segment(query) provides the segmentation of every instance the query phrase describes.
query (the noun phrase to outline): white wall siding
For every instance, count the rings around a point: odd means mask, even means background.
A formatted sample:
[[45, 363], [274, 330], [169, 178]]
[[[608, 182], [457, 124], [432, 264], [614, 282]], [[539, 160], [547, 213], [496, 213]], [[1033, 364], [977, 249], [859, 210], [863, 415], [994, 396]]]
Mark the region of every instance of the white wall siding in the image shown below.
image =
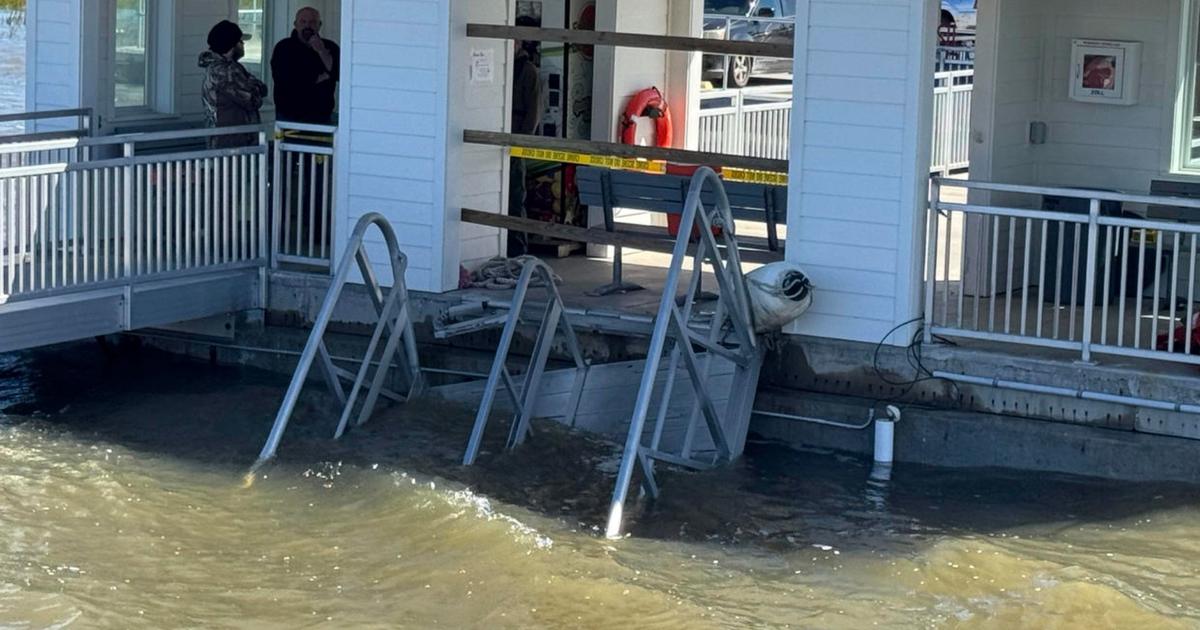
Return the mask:
[[[1083, 0], [981, 0], [981, 25], [990, 18], [996, 21], [995, 32], [981, 34], [976, 102], [981, 104], [972, 126], [984, 141], [971, 161], [979, 177], [1003, 182], [1113, 188], [1146, 192], [1152, 179], [1170, 173], [1176, 94], [1180, 91], [1174, 73], [1180, 46], [1180, 2], [1173, 0], [1148, 0], [1136, 3], [1107, 2], [1099, 3]], [[1074, 102], [1068, 98], [1071, 42], [1075, 38], [1111, 39], [1143, 42], [1143, 54], [1138, 103], [1128, 107]], [[1034, 146], [1028, 142], [1029, 126], [1033, 120], [1047, 124], [1047, 143]]]
[[[508, 40], [485, 40], [465, 37], [467, 23], [505, 24], [511, 21], [508, 2], [458, 2], [452, 5], [449, 86], [451, 108], [448, 116], [445, 232], [448, 236], [446, 243], [446, 264], [443, 269], [443, 288], [454, 288], [457, 283], [459, 262], [471, 269], [486, 260], [504, 253], [500, 230], [460, 222], [458, 210], [464, 208], [499, 214], [507, 208], [508, 162], [505, 149], [497, 147], [467, 145], [462, 142], [463, 129], [506, 131], [511, 126], [507, 114], [511, 97], [511, 68], [512, 46]], [[490, 52], [495, 62], [493, 80], [489, 83], [472, 82], [470, 75], [471, 55], [473, 51]]]
[[[415, 290], [438, 291], [446, 289], [444, 267], [446, 228], [447, 47], [449, 40], [449, 4], [443, 0], [344, 0], [341, 39], [343, 46], [340, 127], [338, 139], [336, 233], [339, 257], [356, 222], [366, 212], [380, 212], [390, 220], [409, 259], [408, 284]], [[369, 241], [371, 258], [383, 278], [388, 274], [386, 252], [381, 242]]]
[[[1141, 190], [1148, 190], [1150, 180], [1169, 169], [1169, 141], [1174, 109], [1174, 42], [1178, 42], [1178, 0], [1140, 0], [1136, 3], [1096, 2], [1081, 0], [1057, 0], [1042, 3], [1043, 19], [1042, 100], [1039, 116], [1049, 127], [1048, 144], [1037, 147], [1039, 183]], [[1067, 89], [1072, 39], [1081, 37], [1143, 42], [1140, 102], [1131, 108], [1073, 102], [1068, 98]]]
[[[72, 108], [79, 107], [82, 101], [79, 86], [81, 51], [81, 0], [30, 0], [27, 9], [26, 106], [30, 111]], [[43, 129], [65, 125], [70, 121], [55, 121], [38, 126]]]
[[[983, 75], [985, 66], [994, 74], [994, 79], [977, 75], [977, 84], [988, 84], [994, 81], [996, 98], [976, 98], [983, 108], [992, 107], [995, 132], [983, 135], [991, 141], [991, 157], [981, 162], [980, 167], [990, 163], [988, 179], [1026, 183], [1036, 182], [1036, 168], [1028, 138], [1030, 121], [1036, 119], [1040, 89], [1042, 42], [1036, 32], [1041, 22], [1041, 3], [1036, 0], [1005, 0], [1001, 3], [985, 1], [980, 9], [985, 20], [991, 12], [996, 23], [996, 47], [980, 55], [979, 75]], [[980, 128], [977, 121], [973, 127]]]
[[[802, 0], [798, 3], [794, 119], [804, 123], [793, 127], [789, 201], [788, 258], [803, 265], [819, 290], [813, 308], [791, 331], [795, 333], [873, 342], [919, 313], [919, 261], [924, 210], [921, 202], [928, 165], [929, 96], [931, 92], [934, 3], [923, 0], [865, 0], [851, 4], [830, 0]], [[908, 328], [888, 340], [894, 343], [908, 343]]]

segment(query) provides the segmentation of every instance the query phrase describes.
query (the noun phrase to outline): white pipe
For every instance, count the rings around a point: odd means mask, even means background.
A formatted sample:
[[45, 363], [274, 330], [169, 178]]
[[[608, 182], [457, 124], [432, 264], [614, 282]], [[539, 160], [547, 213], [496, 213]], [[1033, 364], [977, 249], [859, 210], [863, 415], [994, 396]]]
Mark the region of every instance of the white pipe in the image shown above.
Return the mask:
[[1110, 394], [1082, 389], [1074, 389], [1004, 380], [997, 378], [980, 377], [940, 371], [933, 371], [933, 378], [974, 385], [1072, 398], [1175, 412], [1200, 415], [1200, 405], [1180, 403], [1136, 397]]
[[872, 408], [869, 418], [864, 424], [858, 425], [854, 425], [823, 419], [805, 416], [775, 412], [769, 412], [757, 410], [753, 410], [751, 414], [767, 417], [822, 425], [851, 430], [862, 430], [868, 428], [875, 420], [874, 411]]
[[894, 448], [895, 422], [890, 419], [879, 419], [874, 424], [875, 428], [874, 433], [874, 461], [878, 464], [892, 464], [894, 460]]
[[889, 404], [886, 408], [887, 419], [877, 420], [875, 424], [875, 454], [874, 459], [877, 464], [885, 464], [889, 466], [894, 462], [894, 448], [895, 426], [901, 419], [901, 410], [896, 406]]

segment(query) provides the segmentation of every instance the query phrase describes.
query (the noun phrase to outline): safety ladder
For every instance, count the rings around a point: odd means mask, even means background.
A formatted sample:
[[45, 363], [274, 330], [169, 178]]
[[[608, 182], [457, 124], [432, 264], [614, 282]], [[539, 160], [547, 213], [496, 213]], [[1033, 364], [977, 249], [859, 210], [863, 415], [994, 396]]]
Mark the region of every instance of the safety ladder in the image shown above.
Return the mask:
[[[353, 418], [355, 427], [368, 420], [381, 396], [397, 402], [405, 402], [418, 394], [422, 387], [422, 378], [409, 308], [409, 297], [405, 280], [407, 258], [400, 249], [393, 229], [385, 217], [377, 213], [370, 213], [360, 218], [349, 240], [348, 247], [339, 264], [265, 445], [254, 468], [274, 457], [313, 364], [317, 363], [328, 387], [342, 408], [334, 437], [341, 438]], [[325, 342], [326, 332], [342, 293], [356, 266], [379, 318], [357, 371], [352, 372], [336, 366]], [[380, 286], [364, 245], [364, 237], [372, 225], [378, 228], [386, 245], [392, 274], [392, 287], [386, 291]], [[407, 385], [407, 392], [402, 394], [383, 386], [392, 368], [400, 369]], [[345, 389], [342, 380], [352, 384], [348, 393]], [[365, 385], [367, 396], [359, 403]], [[378, 350], [384, 340], [382, 355]]]
[[[743, 451], [764, 354], [754, 329], [749, 298], [739, 256], [733, 217], [722, 181], [711, 168], [700, 168], [693, 176], [658, 311], [620, 465], [606, 529], [609, 539], [621, 536], [624, 509], [636, 467], [642, 471], [642, 486], [650, 497], [659, 496], [653, 468], [656, 460], [701, 471], [730, 461]], [[684, 399], [692, 401], [682, 441], [669, 448], [664, 442], [664, 430], [669, 424], [676, 386], [684, 385]], [[704, 317], [696, 308], [705, 266], [714, 273], [720, 292], [710, 317]], [[681, 302], [676, 299], [691, 239], [697, 239], [688, 289]], [[658, 404], [648, 445], [645, 434], [647, 421], [654, 403]], [[727, 387], [713, 387], [715, 373], [724, 371]], [[713, 398], [716, 391], [728, 392], [722, 409]], [[659, 376], [661, 361], [669, 353], [666, 379]], [[715, 203], [707, 208], [703, 201], [706, 187]], [[688, 378], [676, 378], [681, 363]]]
[[[579, 407], [590, 367], [582, 355], [579, 343], [555, 283], [554, 273], [544, 262], [531, 258], [524, 263], [510, 304], [504, 305], [489, 303], [449, 310], [447, 317], [460, 316], [473, 307], [482, 311], [478, 317], [436, 328], [435, 337], [443, 339], [502, 327], [502, 333], [477, 412], [472, 432], [463, 459], [463, 465], [472, 465], [477, 459], [484, 435], [496, 401], [496, 393], [502, 389], [508, 394], [514, 411], [506, 447], [509, 451], [524, 442], [541, 401], [547, 366], [556, 333], [561, 329], [574, 365], [568, 376], [570, 392], [560, 421], [571, 426]], [[516, 384], [507, 366], [512, 343], [525, 315], [529, 293], [536, 278], [545, 295], [545, 311], [542, 316], [531, 358], [520, 385]]]

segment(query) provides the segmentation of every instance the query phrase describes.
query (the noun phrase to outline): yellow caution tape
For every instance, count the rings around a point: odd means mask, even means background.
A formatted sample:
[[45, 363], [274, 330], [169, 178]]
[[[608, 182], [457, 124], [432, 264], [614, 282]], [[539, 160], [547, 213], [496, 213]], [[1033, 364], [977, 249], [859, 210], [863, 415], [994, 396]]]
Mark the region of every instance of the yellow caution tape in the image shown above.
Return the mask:
[[666, 171], [666, 162], [608, 156], [602, 156], [565, 151], [522, 147], [511, 147], [511, 156], [520, 158], [543, 161], [547, 161], [617, 169], [630, 170], [663, 175]]
[[1148, 229], [1136, 230], [1131, 230], [1129, 238], [1131, 246], [1137, 246], [1144, 242], [1144, 244], [1153, 246], [1157, 245], [1160, 234], [1158, 230]]
[[[521, 147], [510, 147], [510, 152], [512, 157], [543, 161], [566, 163], [597, 167], [628, 170], [654, 174], [666, 174], [667, 162], [589, 154], [567, 151]], [[721, 177], [728, 181], [784, 186], [788, 186], [788, 175], [784, 173], [727, 167], [721, 169]]]
[[727, 181], [784, 186], [788, 186], [788, 175], [784, 173], [725, 167], [721, 170], [722, 178]]
[[305, 140], [313, 142], [318, 142], [332, 145], [334, 139], [333, 135], [313, 135], [298, 131], [286, 130], [287, 131], [277, 132], [275, 136], [277, 140], [288, 139], [292, 139]]

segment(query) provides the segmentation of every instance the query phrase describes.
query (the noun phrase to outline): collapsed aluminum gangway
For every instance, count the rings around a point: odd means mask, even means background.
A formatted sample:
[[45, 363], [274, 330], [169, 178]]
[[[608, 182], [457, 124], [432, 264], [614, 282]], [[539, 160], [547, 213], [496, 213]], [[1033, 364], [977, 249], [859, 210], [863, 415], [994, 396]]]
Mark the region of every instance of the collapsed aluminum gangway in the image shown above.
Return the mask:
[[[354, 426], [362, 425], [368, 420], [381, 396], [397, 402], [405, 402], [418, 394], [422, 386], [416, 343], [409, 311], [409, 299], [405, 278], [407, 259], [399, 247], [394, 231], [386, 218], [376, 212], [361, 217], [351, 235], [347, 250], [338, 267], [267, 440], [255, 465], [255, 469], [275, 456], [313, 364], [317, 361], [326, 385], [342, 408], [334, 435], [335, 439], [343, 435], [354, 415]], [[379, 317], [357, 372], [350, 372], [335, 365], [325, 341], [326, 333], [344, 289], [356, 267]], [[379, 283], [364, 244], [364, 237], [372, 225], [379, 229], [387, 249], [393, 283], [386, 293]], [[397, 367], [402, 369], [401, 375], [408, 390], [403, 395], [384, 386], [390, 372]], [[361, 406], [357, 403], [369, 376], [370, 383]], [[348, 394], [343, 386], [342, 380], [353, 383]], [[402, 344], [403, 352], [398, 366], [395, 358]], [[379, 343], [386, 335], [386, 341], [379, 355]]]
[[[586, 361], [550, 269], [536, 258], [525, 262], [510, 303], [470, 302], [448, 310], [435, 329], [435, 336], [445, 339], [495, 329], [502, 330], [488, 379], [430, 388], [438, 396], [479, 405], [463, 461], [464, 466], [477, 462], [485, 433], [496, 411], [511, 411], [506, 449], [513, 450], [529, 437], [534, 419], [556, 421], [571, 428], [602, 434], [625, 443], [606, 529], [608, 537], [621, 536], [624, 508], [636, 473], [640, 472], [640, 485], [651, 498], [660, 493], [654, 472], [656, 461], [695, 470], [708, 470], [736, 459], [743, 452], [764, 353], [754, 328], [750, 298], [739, 258], [733, 216], [721, 181], [712, 169], [702, 168], [693, 177], [645, 360], [594, 365]], [[417, 394], [422, 382], [403, 275], [405, 260], [385, 219], [368, 214], [356, 228], [256, 467], [274, 456], [313, 363], [318, 361], [326, 382], [343, 408], [334, 437], [340, 437], [357, 409], [355, 425], [367, 421], [380, 395], [402, 402]], [[380, 316], [357, 375], [335, 367], [325, 346], [323, 336], [355, 261]], [[375, 279], [362, 244], [363, 233], [373, 223], [383, 232], [392, 264], [393, 284], [385, 296]], [[519, 329], [526, 320], [539, 322], [532, 353], [525, 371], [517, 378], [509, 371], [510, 353]], [[400, 395], [382, 387], [389, 371], [395, 367], [403, 369], [409, 392]], [[549, 369], [551, 353], [560, 334], [570, 363], [566, 369]], [[705, 270], [714, 274], [719, 290], [716, 300], [700, 300]], [[356, 408], [356, 400], [375, 364], [365, 403]], [[533, 290], [542, 290], [545, 301], [536, 304], [528, 298]], [[355, 383], [348, 396], [341, 387], [342, 379]], [[702, 199], [707, 188], [715, 203], [707, 208]], [[386, 335], [384, 353], [376, 358], [378, 343]], [[687, 271], [689, 244], [698, 239]], [[397, 362], [396, 353], [402, 341], [406, 350]]]

